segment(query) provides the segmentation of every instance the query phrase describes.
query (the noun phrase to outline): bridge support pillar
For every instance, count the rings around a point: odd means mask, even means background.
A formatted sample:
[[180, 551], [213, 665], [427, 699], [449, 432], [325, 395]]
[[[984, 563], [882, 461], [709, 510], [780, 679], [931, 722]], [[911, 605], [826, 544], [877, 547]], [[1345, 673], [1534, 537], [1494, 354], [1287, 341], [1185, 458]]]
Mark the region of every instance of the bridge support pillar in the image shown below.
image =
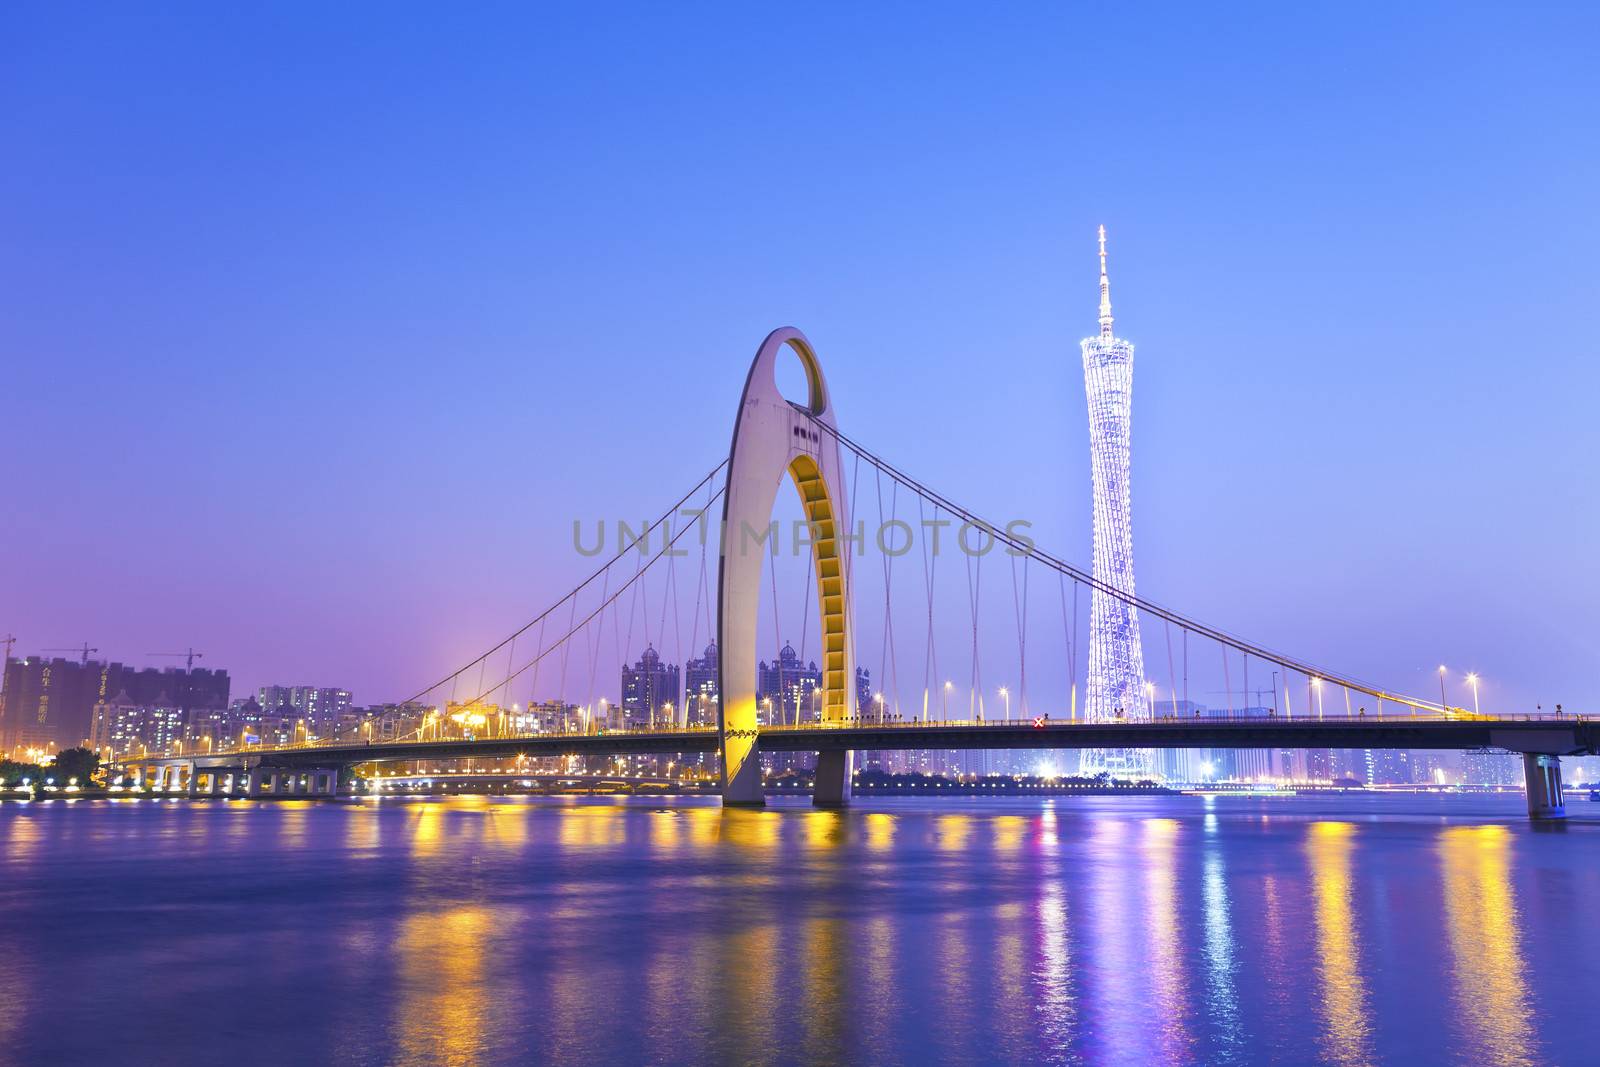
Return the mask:
[[246, 787], [246, 796], [255, 797], [273, 794], [276, 790], [276, 783], [277, 775], [273, 772], [257, 766], [248, 772]]
[[1566, 817], [1559, 756], [1525, 752], [1523, 759], [1529, 815], [1534, 819], [1558, 819]]
[[813, 804], [817, 807], [844, 807], [850, 803], [853, 765], [853, 753], [847, 750], [819, 752], [816, 760], [814, 781]]

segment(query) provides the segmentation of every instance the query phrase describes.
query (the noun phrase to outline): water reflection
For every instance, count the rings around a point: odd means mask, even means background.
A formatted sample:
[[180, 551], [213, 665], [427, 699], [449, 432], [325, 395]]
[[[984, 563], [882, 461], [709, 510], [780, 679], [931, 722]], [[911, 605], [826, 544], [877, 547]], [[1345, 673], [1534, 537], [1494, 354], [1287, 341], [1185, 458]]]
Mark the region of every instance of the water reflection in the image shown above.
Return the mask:
[[1537, 1036], [1531, 1024], [1525, 979], [1526, 963], [1519, 934], [1517, 911], [1510, 884], [1510, 832], [1502, 825], [1447, 827], [1440, 836], [1438, 849], [1444, 877], [1444, 899], [1454, 978], [1456, 1014], [1475, 1063], [1502, 1065], [1530, 1065], [1539, 1061]]
[[486, 962], [493, 958], [494, 915], [488, 907], [470, 905], [412, 914], [402, 922], [395, 947], [400, 985], [395, 1021], [398, 1050], [402, 1064], [443, 1064], [452, 1067], [469, 1067], [483, 1062], [489, 1014], [495, 1002], [486, 974]]
[[1354, 1065], [1372, 1063], [1368, 998], [1362, 976], [1352, 898], [1351, 867], [1355, 825], [1347, 822], [1318, 821], [1310, 825], [1306, 848], [1311, 863], [1318, 951], [1316, 966], [1320, 985], [1321, 1003], [1326, 1030], [1322, 1047], [1326, 1062]]
[[1086, 894], [1088, 913], [1088, 971], [1083, 980], [1088, 992], [1084, 1005], [1086, 1037], [1098, 1047], [1090, 1059], [1127, 1058], [1129, 1062], [1159, 1062], [1159, 1055], [1151, 1033], [1149, 994], [1143, 980], [1146, 964], [1140, 937], [1151, 918], [1141, 898], [1138, 865], [1126, 862], [1130, 855], [1144, 857], [1131, 835], [1129, 824], [1118, 818], [1105, 817], [1092, 822], [1089, 849], [1091, 872]]
[[1066, 898], [1059, 880], [1052, 879], [1045, 885], [1037, 906], [1037, 922], [1039, 934], [1039, 963], [1035, 973], [1036, 997], [1034, 1001], [1040, 1029], [1050, 1050], [1058, 1055], [1066, 1052], [1077, 1038], [1078, 1008], [1071, 980], [1073, 966], [1068, 929], [1068, 911]]
[[1235, 976], [1238, 965], [1232, 927], [1224, 861], [1221, 849], [1214, 837], [1216, 815], [1206, 814], [1208, 836], [1205, 851], [1202, 890], [1204, 910], [1204, 948], [1207, 970], [1206, 997], [1206, 1014], [1217, 1035], [1223, 1061], [1233, 1062], [1241, 1050], [1239, 1002], [1235, 986]]
[[1180, 824], [1174, 819], [1158, 818], [1144, 820], [1140, 843], [1146, 881], [1144, 909], [1149, 940], [1148, 957], [1156, 1011], [1153, 1021], [1162, 1063], [1187, 1063], [1192, 1059], [1192, 1036], [1189, 1030], [1190, 1005], [1181, 926], [1181, 907], [1176, 866]]
[[[1330, 819], [1330, 801], [1165, 798], [863, 802], [844, 813], [779, 802], [763, 811], [726, 810], [694, 800], [418, 799], [356, 805], [311, 803], [0, 805], [0, 1062], [104, 1062], [126, 1052], [127, 1035], [155, 1034], [174, 1063], [214, 1059], [222, 1032], [230, 1064], [332, 1062], [357, 1064], [982, 1062], [1164, 1064], [1455, 1062], [1492, 1065], [1586, 1062], [1588, 1014], [1600, 938], [1578, 895], [1592, 876], [1593, 827], [1546, 836], [1472, 817]], [[92, 964], [62, 970], [24, 963], [77, 953]], [[1535, 988], [1532, 959], [1556, 964]], [[150, 974], [160, 975], [159, 995], [141, 995]]]

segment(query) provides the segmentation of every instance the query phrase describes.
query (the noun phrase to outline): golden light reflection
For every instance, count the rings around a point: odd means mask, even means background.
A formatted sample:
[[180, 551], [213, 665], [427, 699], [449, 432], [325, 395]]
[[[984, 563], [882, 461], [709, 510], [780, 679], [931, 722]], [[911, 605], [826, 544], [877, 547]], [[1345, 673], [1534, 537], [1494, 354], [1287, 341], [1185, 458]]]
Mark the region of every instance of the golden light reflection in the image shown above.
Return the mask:
[[786, 1006], [779, 1005], [775, 992], [778, 970], [772, 963], [780, 958], [778, 926], [774, 923], [756, 923], [739, 929], [724, 940], [723, 973], [727, 975], [729, 993], [716, 999], [719, 1016], [714, 1029], [729, 1038], [733, 1061], [741, 1063], [763, 1062], [771, 1057], [775, 1035], [775, 1021]]
[[1460, 1024], [1466, 1029], [1473, 1062], [1511, 1067], [1536, 1063], [1537, 1034], [1531, 1022], [1517, 912], [1510, 881], [1511, 835], [1505, 826], [1454, 826], [1443, 831], [1438, 845], [1444, 880], [1444, 898], [1455, 983], [1455, 1001]]
[[722, 824], [721, 809], [713, 807], [692, 807], [679, 809], [688, 823], [688, 837], [692, 847], [698, 850], [713, 848], [720, 842]]
[[892, 849], [895, 832], [895, 821], [893, 816], [883, 813], [867, 813], [864, 818], [865, 838], [868, 849], [875, 852], [888, 851]]
[[846, 826], [846, 816], [839, 811], [827, 810], [813, 810], [805, 812], [801, 821], [803, 841], [809, 849], [837, 849], [843, 842], [843, 837]]
[[972, 831], [972, 816], [964, 813], [951, 813], [939, 816], [936, 822], [937, 845], [942, 851], [963, 852]]
[[451, 1067], [468, 1067], [484, 1061], [485, 1034], [489, 1032], [486, 1011], [498, 1002], [485, 973], [485, 961], [496, 957], [484, 947], [493, 944], [496, 926], [491, 908], [464, 904], [441, 912], [434, 911], [413, 913], [402, 922], [395, 948], [400, 979], [396, 1024], [401, 1064], [442, 1064]]
[[1176, 819], [1151, 817], [1143, 822], [1140, 845], [1146, 877], [1146, 926], [1149, 938], [1148, 960], [1157, 1010], [1155, 1022], [1162, 1061], [1170, 1063], [1188, 1061], [1195, 1038], [1189, 1028], [1189, 1017], [1192, 1010], [1184, 961], [1177, 869], [1177, 849], [1180, 825]]
[[559, 843], [564, 847], [603, 847], [621, 845], [627, 836], [623, 809], [608, 805], [584, 804], [572, 804], [561, 809], [559, 824]]
[[410, 846], [413, 857], [420, 858], [431, 856], [438, 851], [441, 845], [444, 813], [438, 804], [424, 802], [415, 806], [411, 823]]
[[815, 917], [806, 922], [802, 937], [804, 945], [804, 993], [805, 1009], [802, 1014], [805, 1030], [805, 1044], [801, 1059], [809, 1063], [842, 1063], [848, 1061], [850, 1050], [846, 1043], [846, 1028], [841, 1009], [841, 998], [846, 985], [842, 949], [846, 934], [844, 920], [830, 917]]
[[724, 808], [720, 810], [722, 840], [741, 849], [764, 851], [778, 845], [782, 820], [782, 812], [733, 808]]
[[1020, 849], [1026, 832], [1027, 820], [1021, 816], [1003, 815], [992, 818], [994, 849], [999, 852], [1010, 853]]
[[1373, 1063], [1367, 989], [1362, 977], [1352, 899], [1352, 859], [1355, 825], [1345, 822], [1317, 822], [1310, 825], [1306, 848], [1311, 864], [1318, 948], [1316, 964], [1326, 1033], [1321, 1043], [1325, 1062], [1352, 1065]]
[[292, 848], [302, 847], [306, 844], [307, 834], [307, 822], [310, 810], [317, 803], [309, 800], [282, 800], [273, 802], [273, 810], [282, 816], [277, 822], [278, 832], [284, 844]]
[[372, 858], [380, 844], [380, 820], [376, 809], [354, 809], [346, 812], [345, 825], [345, 846], [352, 854], [362, 858]]
[[486, 842], [499, 849], [510, 852], [520, 851], [526, 845], [532, 809], [526, 804], [502, 802], [493, 804], [489, 809], [489, 819], [485, 834]]
[[663, 809], [651, 813], [648, 820], [651, 849], [676, 852], [681, 846], [684, 837], [679, 812], [673, 809]]

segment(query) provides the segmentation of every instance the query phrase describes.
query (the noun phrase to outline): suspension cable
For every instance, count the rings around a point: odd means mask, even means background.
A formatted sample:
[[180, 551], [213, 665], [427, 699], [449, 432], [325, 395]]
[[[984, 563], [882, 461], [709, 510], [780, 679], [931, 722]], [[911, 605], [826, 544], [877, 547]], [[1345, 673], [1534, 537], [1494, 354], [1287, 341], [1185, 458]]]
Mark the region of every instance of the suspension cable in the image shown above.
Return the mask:
[[807, 408], [791, 405], [822, 431], [934, 505], [937, 512], [940, 508], [972, 524], [981, 524], [994, 532], [995, 536], [1017, 552], [1038, 560], [1044, 565], [1064, 572], [1094, 589], [1135, 608], [1194, 631], [1225, 646], [1278, 664], [1285, 669], [1318, 676], [1377, 698], [1390, 700], [1416, 709], [1448, 711], [1446, 705], [1403, 696], [1318, 667], [1247, 641], [1227, 632], [1187, 617], [1135, 594], [1131, 594], [1058, 557], [1043, 552], [1028, 538], [1019, 537], [996, 525], [985, 521], [889, 463], [841, 431], [812, 415]]
[[[454, 680], [480, 660], [494, 654], [534, 626], [542, 623], [547, 617], [570, 599], [575, 598], [580, 592], [603, 574], [636, 545], [619, 545], [618, 552], [560, 599], [495, 645], [460, 668], [417, 692], [403, 703], [417, 702], [446, 683]], [[641, 536], [642, 542], [660, 525], [670, 519], [685, 502], [719, 474], [728, 465], [728, 459], [723, 459], [707, 473], [667, 511], [647, 528]]]

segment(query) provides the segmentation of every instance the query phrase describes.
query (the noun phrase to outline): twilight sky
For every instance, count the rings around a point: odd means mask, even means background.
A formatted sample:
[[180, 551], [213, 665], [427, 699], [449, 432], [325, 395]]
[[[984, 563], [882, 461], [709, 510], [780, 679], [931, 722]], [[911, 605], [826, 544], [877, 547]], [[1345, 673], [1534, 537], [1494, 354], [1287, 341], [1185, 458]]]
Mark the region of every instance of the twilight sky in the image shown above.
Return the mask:
[[949, 495], [994, 516], [1031, 518], [1042, 544], [1087, 564], [1091, 531], [1080, 338], [1095, 330], [1094, 226], [1108, 225], [1118, 333], [1136, 342], [1134, 517], [1140, 592], [1226, 629], [1396, 688], [1437, 695], [1436, 665], [1482, 672], [1485, 704], [1600, 710], [1596, 248], [1600, 243], [1600, 14], [1590, 5], [1069, 6], [767, 5], [257, 5], [21, 3], [0, 10], [0, 454], [10, 491], [0, 512], [0, 626], [27, 652], [86, 640], [128, 663], [194, 644], [242, 690], [267, 682], [345, 685], [363, 702], [402, 697], [524, 620], [588, 568], [572, 549], [571, 522], [657, 513], [723, 455], [748, 360], [768, 329], [793, 323], [818, 345], [845, 429]]

